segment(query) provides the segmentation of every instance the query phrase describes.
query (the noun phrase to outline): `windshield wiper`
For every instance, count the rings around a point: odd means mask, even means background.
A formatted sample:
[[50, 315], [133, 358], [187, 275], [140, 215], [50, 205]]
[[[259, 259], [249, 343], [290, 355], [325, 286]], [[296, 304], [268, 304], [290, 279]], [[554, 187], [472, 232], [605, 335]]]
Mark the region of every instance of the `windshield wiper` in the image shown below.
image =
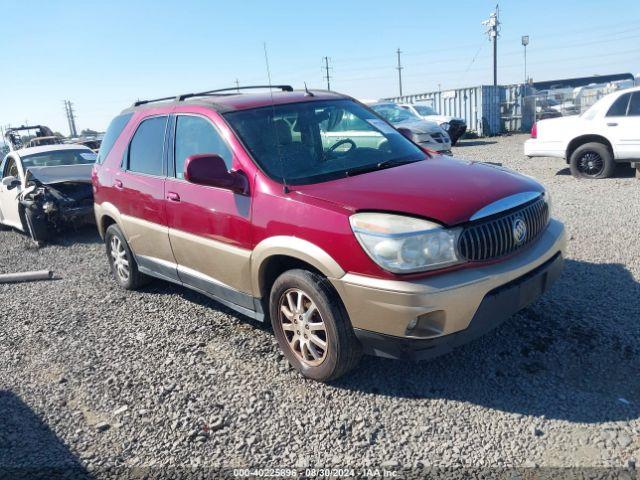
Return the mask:
[[350, 169], [345, 172], [346, 176], [351, 176], [355, 175], [384, 169], [411, 163], [413, 163], [417, 160], [406, 160], [402, 161], [392, 160], [387, 160], [374, 164], [366, 165]]

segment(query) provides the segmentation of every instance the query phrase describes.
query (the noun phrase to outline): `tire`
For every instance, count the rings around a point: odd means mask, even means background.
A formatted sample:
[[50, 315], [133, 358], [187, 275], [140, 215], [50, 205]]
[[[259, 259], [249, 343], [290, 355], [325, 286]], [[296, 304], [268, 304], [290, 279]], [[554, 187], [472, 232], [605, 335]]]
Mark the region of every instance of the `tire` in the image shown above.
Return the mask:
[[[321, 382], [332, 381], [344, 375], [357, 365], [362, 355], [362, 348], [353, 331], [349, 318], [339, 297], [327, 279], [318, 274], [306, 270], [296, 269], [285, 272], [276, 279], [270, 293], [269, 308], [272, 326], [280, 348], [292, 366], [299, 370], [303, 376]], [[302, 295], [302, 304], [298, 303]]]
[[110, 267], [115, 279], [119, 286], [127, 290], [136, 290], [150, 282], [150, 277], [139, 272], [137, 264], [128, 244], [123, 234], [120, 229], [116, 224], [112, 224], [107, 229], [105, 233], [105, 241], [106, 251]]
[[612, 153], [607, 146], [602, 143], [596, 142], [590, 142], [580, 146], [570, 155], [570, 170], [573, 176], [577, 178], [599, 179], [612, 177], [616, 166]]

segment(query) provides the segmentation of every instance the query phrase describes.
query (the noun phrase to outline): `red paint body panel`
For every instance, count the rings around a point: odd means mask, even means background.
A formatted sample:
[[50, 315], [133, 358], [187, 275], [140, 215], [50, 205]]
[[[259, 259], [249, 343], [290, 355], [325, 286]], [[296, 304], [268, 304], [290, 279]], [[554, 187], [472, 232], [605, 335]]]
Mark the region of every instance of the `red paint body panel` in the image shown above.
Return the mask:
[[[96, 203], [110, 202], [123, 212], [207, 238], [250, 249], [266, 238], [282, 235], [302, 238], [324, 249], [345, 271], [384, 278], [410, 278], [438, 274], [438, 272], [399, 276], [385, 271], [372, 261], [360, 246], [351, 230], [348, 216], [359, 210], [401, 212], [434, 220], [447, 225], [456, 225], [467, 221], [479, 209], [503, 197], [525, 191], [543, 191], [543, 187], [534, 180], [508, 171], [481, 164], [437, 157], [411, 164], [312, 185], [298, 186], [286, 194], [282, 185], [270, 179], [258, 168], [234, 133], [213, 106], [197, 105], [185, 103], [136, 111], [133, 118], [123, 132], [103, 164], [96, 166], [93, 177]], [[220, 188], [200, 186], [171, 178], [159, 180], [164, 187], [158, 195], [158, 185], [133, 180], [134, 176], [121, 171], [120, 162], [132, 135], [141, 119], [154, 114], [189, 113], [205, 116], [215, 124], [233, 152], [233, 169], [243, 171], [249, 180], [249, 194], [245, 197]], [[237, 95], [215, 98], [216, 103], [232, 109], [248, 109], [271, 105], [271, 94]], [[316, 92], [313, 98], [303, 92], [273, 93], [274, 104], [349, 98], [337, 94]], [[123, 193], [113, 187], [116, 179], [121, 179], [127, 191]], [[167, 200], [170, 193], [179, 195], [180, 202]]]
[[543, 191], [542, 186], [534, 180], [520, 175], [484, 164], [453, 159], [447, 157], [437, 156], [423, 161], [357, 176], [306, 186], [295, 187], [303, 194], [335, 203], [353, 212], [363, 210], [401, 212], [434, 220], [448, 226], [466, 222], [480, 208], [504, 197], [524, 191]]

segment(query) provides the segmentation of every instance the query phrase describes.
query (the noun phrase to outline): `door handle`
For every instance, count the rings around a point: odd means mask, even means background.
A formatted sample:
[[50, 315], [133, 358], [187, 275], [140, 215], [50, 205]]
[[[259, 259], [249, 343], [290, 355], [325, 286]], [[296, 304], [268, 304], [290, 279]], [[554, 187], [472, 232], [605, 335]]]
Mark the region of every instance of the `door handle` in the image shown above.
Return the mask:
[[180, 202], [180, 195], [174, 192], [168, 192], [167, 195], [167, 199], [170, 201], [176, 202]]
[[117, 179], [116, 179], [114, 183], [115, 188], [119, 190], [122, 190], [123, 188], [123, 184], [121, 180]]
[[607, 126], [612, 127], [618, 126], [618, 123], [612, 122], [608, 123], [607, 122]]

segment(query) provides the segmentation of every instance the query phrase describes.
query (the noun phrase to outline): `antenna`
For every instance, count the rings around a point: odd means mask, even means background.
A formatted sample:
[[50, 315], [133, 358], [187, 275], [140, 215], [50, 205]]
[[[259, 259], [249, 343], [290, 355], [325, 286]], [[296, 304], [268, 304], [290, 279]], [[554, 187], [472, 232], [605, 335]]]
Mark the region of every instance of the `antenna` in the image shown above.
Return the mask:
[[282, 177], [283, 185], [283, 189], [284, 193], [289, 193], [289, 189], [287, 185], [282, 154], [280, 149], [280, 145], [277, 128], [275, 128], [275, 104], [273, 96], [272, 82], [269, 62], [266, 42], [263, 42], [263, 46], [268, 80], [270, 95], [271, 99], [272, 115], [272, 119], [271, 123], [273, 128], [274, 134], [276, 141], [276, 145], [279, 161], [281, 168]]
[[312, 97], [316, 96], [310, 91], [309, 91], [305, 80], [304, 84], [305, 88], [306, 96]]

